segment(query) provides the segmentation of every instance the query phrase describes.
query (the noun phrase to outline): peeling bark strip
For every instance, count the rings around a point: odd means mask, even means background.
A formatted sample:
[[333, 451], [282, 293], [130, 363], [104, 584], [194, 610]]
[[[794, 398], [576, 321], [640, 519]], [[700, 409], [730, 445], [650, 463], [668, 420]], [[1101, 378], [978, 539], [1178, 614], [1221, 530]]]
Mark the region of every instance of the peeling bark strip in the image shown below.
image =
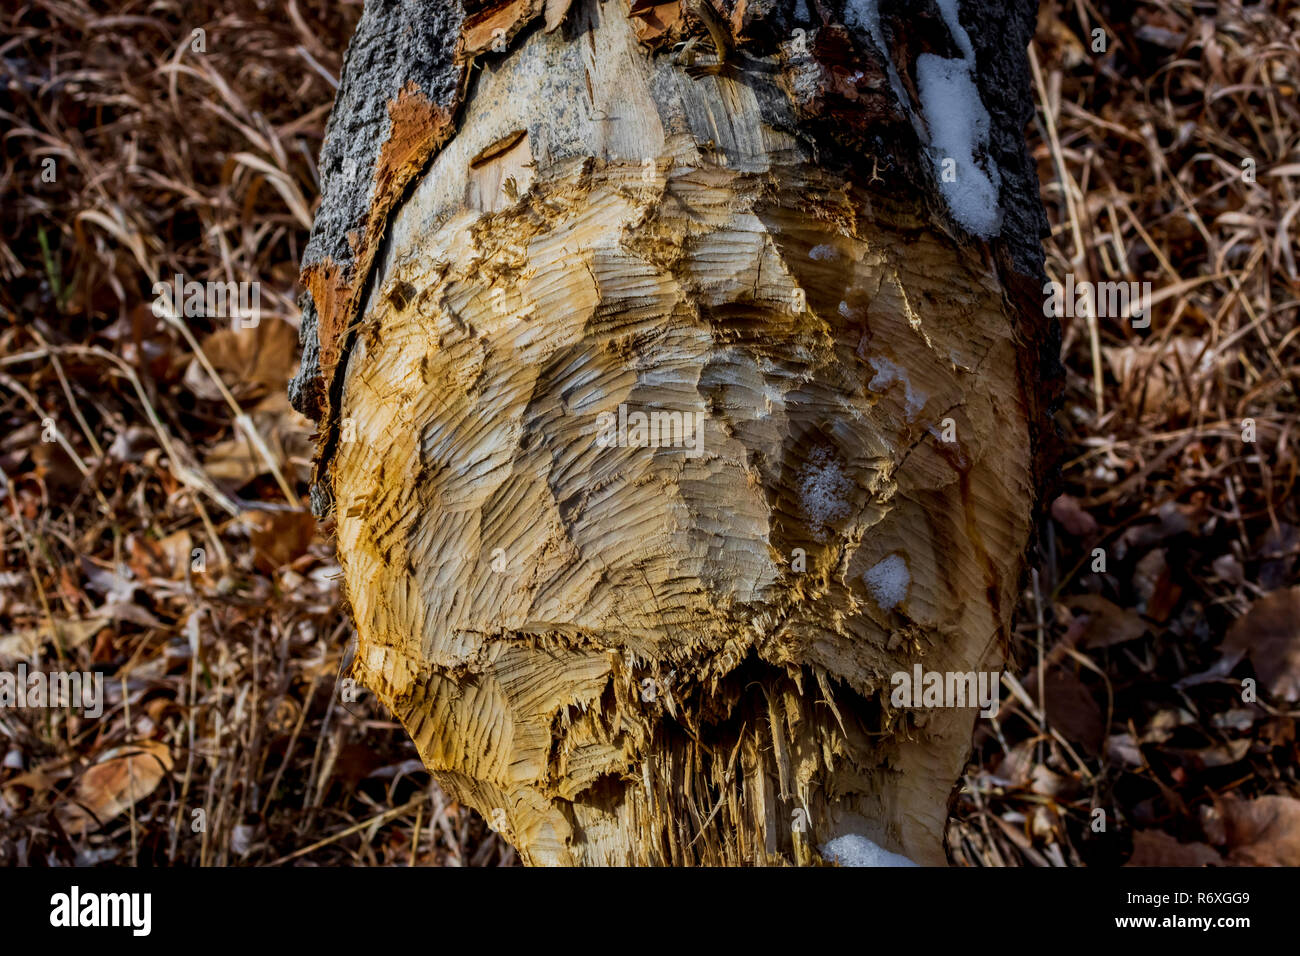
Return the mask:
[[[318, 396], [323, 439], [317, 479], [335, 506], [340, 561], [359, 640], [354, 672], [403, 722], [436, 779], [506, 834], [529, 863], [814, 863], [828, 843], [862, 837], [922, 863], [942, 863], [947, 800], [968, 751], [974, 710], [893, 705], [890, 678], [896, 673], [998, 671], [1035, 504], [1053, 330], [1028, 303], [1042, 283], [1036, 240], [1043, 218], [1020, 130], [1029, 106], [1025, 59], [1033, 5], [855, 0], [849, 4], [613, 0], [522, 1], [450, 11], [444, 3], [371, 4], [351, 48], [325, 151], [330, 169], [305, 268], [304, 361], [294, 394]], [[407, 8], [441, 24], [437, 50], [413, 50]], [[345, 106], [378, 134], [368, 143], [336, 144]]]
[[349, 49], [320, 160], [321, 202], [302, 264], [302, 365], [289, 390], [294, 406], [321, 423], [322, 444], [328, 441], [333, 416], [331, 394], [335, 370], [357, 312], [360, 293], [390, 212], [414, 176], [424, 168], [432, 154], [452, 133], [452, 119], [463, 92], [467, 65], [455, 61], [454, 46], [465, 17], [460, 3], [368, 2]]
[[[356, 314], [362, 278], [367, 273], [388, 214], [414, 176], [421, 171], [434, 150], [450, 135], [451, 116], [447, 109], [430, 102], [411, 80], [388, 105], [389, 135], [382, 143], [374, 170], [372, 199], [360, 230], [348, 233], [350, 257], [338, 262], [329, 256], [303, 266], [301, 280], [315, 312], [316, 359], [321, 379], [327, 382], [333, 377], [350, 324]], [[328, 404], [321, 405], [317, 413], [324, 415], [328, 410]]]
[[542, 0], [512, 0], [506, 3], [488, 7], [466, 17], [458, 45], [457, 58], [463, 60], [485, 51], [505, 52], [513, 39], [542, 9]]

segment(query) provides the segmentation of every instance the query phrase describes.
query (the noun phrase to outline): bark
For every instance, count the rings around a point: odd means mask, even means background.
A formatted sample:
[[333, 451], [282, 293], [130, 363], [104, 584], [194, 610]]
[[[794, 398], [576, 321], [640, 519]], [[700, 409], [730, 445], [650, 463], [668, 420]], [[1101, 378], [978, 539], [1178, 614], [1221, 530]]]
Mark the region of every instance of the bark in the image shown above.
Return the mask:
[[[587, 0], [474, 7], [428, 1], [370, 4], [351, 46], [322, 161], [322, 206], [304, 261], [304, 359], [293, 398], [321, 421], [316, 507], [334, 514], [346, 590], [359, 635], [354, 672], [403, 722], [437, 780], [506, 833], [528, 863], [813, 863], [827, 840], [853, 832], [922, 863], [942, 863], [947, 801], [968, 752], [974, 710], [894, 706], [891, 674], [999, 670], [1034, 512], [1056, 334], [1036, 308], [1043, 218], [1022, 131], [1030, 105], [1024, 56], [1035, 8], [1030, 4], [953, 4], [657, 3]], [[925, 85], [965, 58], [987, 118], [943, 185], [944, 118]], [[673, 443], [606, 442], [620, 414], [673, 414]], [[963, 175], [993, 184], [996, 221], [961, 191]]]

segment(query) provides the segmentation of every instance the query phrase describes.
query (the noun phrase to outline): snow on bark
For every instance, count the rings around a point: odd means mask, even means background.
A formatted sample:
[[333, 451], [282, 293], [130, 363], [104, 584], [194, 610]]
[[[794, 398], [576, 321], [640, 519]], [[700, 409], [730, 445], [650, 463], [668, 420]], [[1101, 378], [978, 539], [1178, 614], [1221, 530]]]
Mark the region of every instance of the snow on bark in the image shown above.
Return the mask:
[[957, 0], [938, 0], [938, 5], [963, 56], [959, 59], [922, 54], [916, 64], [919, 97], [930, 139], [929, 152], [939, 185], [954, 218], [969, 231], [983, 238], [991, 238], [999, 232], [1002, 218], [999, 201], [1001, 178], [998, 168], [988, 155], [990, 119], [975, 82], [975, 55], [969, 36], [960, 23]]

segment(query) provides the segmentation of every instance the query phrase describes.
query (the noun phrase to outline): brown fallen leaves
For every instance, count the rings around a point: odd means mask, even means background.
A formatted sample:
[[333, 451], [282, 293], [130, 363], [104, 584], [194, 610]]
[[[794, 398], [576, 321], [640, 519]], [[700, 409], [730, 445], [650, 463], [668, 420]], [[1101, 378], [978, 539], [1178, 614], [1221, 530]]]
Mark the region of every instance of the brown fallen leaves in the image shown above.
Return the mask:
[[1134, 852], [1127, 865], [1141, 867], [1226, 865], [1241, 866], [1300, 866], [1300, 800], [1287, 796], [1267, 795], [1248, 800], [1229, 795], [1201, 809], [1201, 823], [1207, 842], [1184, 843], [1166, 832], [1155, 830], [1138, 831], [1134, 836]]
[[61, 805], [58, 812], [61, 824], [70, 835], [80, 836], [100, 828], [128, 810], [133, 805], [150, 794], [173, 768], [173, 761], [168, 745], [158, 740], [145, 740], [107, 750], [79, 779], [69, 802]]
[[316, 519], [308, 512], [286, 510], [251, 512], [245, 517], [251, 528], [250, 543], [254, 550], [254, 565], [266, 574], [271, 574], [283, 567], [290, 565], [306, 554], [318, 531]]
[[1134, 852], [1127, 865], [1131, 867], [1196, 867], [1222, 864], [1223, 859], [1214, 849], [1203, 843], [1183, 843], [1164, 831], [1153, 830], [1149, 831], [1138, 831], [1134, 836]]
[[[1203, 865], [1300, 866], [1300, 800], [1290, 796], [1264, 795], [1249, 799], [1229, 793], [1200, 808], [1199, 823], [1208, 843], [1184, 843], [1162, 830], [1136, 831], [1130, 866], [1198, 866]], [[1222, 646], [1222, 658], [1211, 669], [1184, 682], [1190, 686], [1226, 678], [1244, 659], [1250, 662], [1266, 698], [1293, 703], [1300, 697], [1300, 586], [1268, 592], [1232, 623]], [[1164, 751], [1193, 773], [1241, 762], [1253, 747], [1270, 749], [1294, 743], [1294, 722], [1282, 715], [1262, 724], [1253, 735], [1193, 748], [1166, 747]], [[1215, 725], [1222, 730], [1248, 732], [1255, 728], [1258, 714], [1248, 706], [1216, 715]], [[1155, 742], [1169, 741], [1178, 728], [1172, 725]], [[1144, 741], [1152, 742], [1151, 730]]]
[[1300, 586], [1272, 592], [1253, 604], [1247, 613], [1236, 620], [1230, 628], [1223, 646], [1224, 657], [1234, 664], [1243, 658], [1249, 659], [1263, 688], [1271, 697], [1293, 703], [1300, 699]]
[[[379, 864], [499, 859], [505, 847], [412, 768], [400, 777], [358, 779], [344, 755], [363, 749], [388, 766], [407, 766], [415, 753], [407, 735], [367, 697], [343, 703], [335, 685], [347, 636], [338, 608], [337, 566], [304, 501], [313, 443], [310, 424], [287, 406], [286, 384], [299, 360], [296, 278], [320, 175], [316, 160], [345, 50], [362, 4], [307, 0], [276, 6], [256, 0], [198, 0], [127, 10], [121, 1], [39, 0], [0, 8], [0, 30], [11, 42], [0, 62], [7, 132], [41, 149], [10, 149], [0, 164], [0, 640], [0, 669], [95, 671], [104, 675], [105, 712], [93, 719], [74, 708], [0, 708], [0, 865], [260, 865], [282, 860]], [[229, 309], [173, 321], [154, 312], [151, 282], [178, 274], [191, 281], [259, 282], [260, 321], [239, 328]], [[207, 28], [207, 50], [190, 49], [191, 28]], [[196, 808], [207, 808], [206, 831], [189, 824]], [[45, 156], [57, 161], [57, 178], [40, 177]]]
[[1229, 796], [1203, 814], [1207, 834], [1212, 842], [1228, 850], [1228, 861], [1235, 865], [1266, 866], [1300, 866], [1300, 800], [1284, 796], [1261, 796], [1249, 801]]
[[285, 383], [292, 374], [297, 363], [297, 331], [286, 322], [271, 318], [261, 320], [251, 328], [220, 328], [204, 338], [201, 343], [202, 357], [195, 355], [183, 377], [184, 384], [199, 397], [212, 401], [222, 401], [223, 395], [209, 373], [207, 365], [217, 372], [223, 384], [240, 402], [284, 392]]
[[1089, 649], [1109, 647], [1141, 638], [1148, 630], [1140, 615], [1130, 608], [1122, 608], [1102, 596], [1093, 594], [1071, 595], [1067, 603], [1070, 609], [1075, 612], [1080, 632], [1078, 642], [1080, 646]]

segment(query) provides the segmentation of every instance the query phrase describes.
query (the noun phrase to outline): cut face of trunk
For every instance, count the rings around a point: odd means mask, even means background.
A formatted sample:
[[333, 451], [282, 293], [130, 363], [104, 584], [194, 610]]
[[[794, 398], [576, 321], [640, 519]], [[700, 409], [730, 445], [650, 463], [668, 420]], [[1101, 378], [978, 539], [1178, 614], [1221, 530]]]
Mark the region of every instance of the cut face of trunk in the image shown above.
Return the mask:
[[619, 0], [576, 4], [563, 30], [524, 32], [508, 55], [474, 77], [457, 128], [390, 219], [341, 369], [330, 475], [340, 555], [359, 640], [354, 673], [401, 719], [438, 782], [481, 813], [533, 864], [721, 864], [815, 862], [829, 840], [854, 833], [923, 864], [942, 864], [947, 801], [969, 750], [975, 707], [892, 700], [898, 674], [998, 672], [1035, 500], [1036, 354], [1017, 330], [1018, 314], [984, 243], [955, 237], [916, 196], [872, 190], [870, 171], [825, 165], [773, 70], [689, 71], [680, 54], [647, 52]]

